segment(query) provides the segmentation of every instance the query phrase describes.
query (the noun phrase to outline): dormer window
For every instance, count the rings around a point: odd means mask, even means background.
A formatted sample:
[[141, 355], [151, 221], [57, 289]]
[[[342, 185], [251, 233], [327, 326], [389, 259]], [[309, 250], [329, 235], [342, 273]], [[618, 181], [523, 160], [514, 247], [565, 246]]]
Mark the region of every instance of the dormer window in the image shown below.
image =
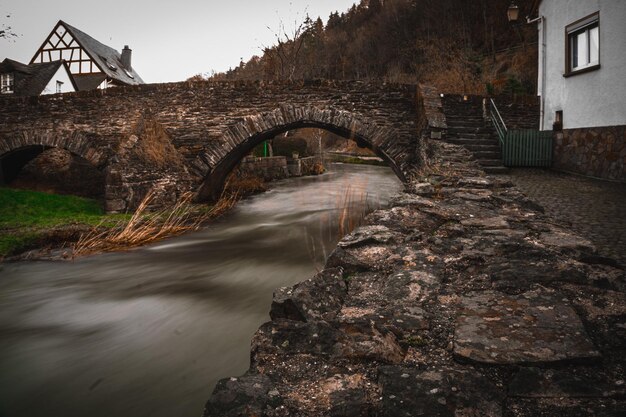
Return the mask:
[[131, 72], [126, 69], [123, 69], [125, 73], [129, 78], [134, 79], [134, 77]]
[[111, 63], [107, 60], [107, 59], [102, 56], [100, 56], [104, 63], [109, 69], [113, 71], [117, 71], [118, 67]]
[[14, 74], [12, 73], [9, 73], [5, 74], [1, 74], [0, 77], [0, 85], [1, 93], [4, 94], [10, 94], [14, 93]]

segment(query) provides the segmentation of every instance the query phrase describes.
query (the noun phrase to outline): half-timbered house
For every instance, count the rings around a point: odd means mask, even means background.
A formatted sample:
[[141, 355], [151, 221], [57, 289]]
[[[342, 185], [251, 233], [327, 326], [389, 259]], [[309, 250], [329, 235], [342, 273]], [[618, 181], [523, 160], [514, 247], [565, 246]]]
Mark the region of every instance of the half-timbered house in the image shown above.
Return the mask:
[[64, 60], [67, 64], [70, 71], [79, 90], [90, 90], [98, 88], [106, 88], [119, 85], [136, 85], [145, 83], [132, 67], [131, 62], [132, 50], [126, 45], [121, 53], [116, 50], [100, 42], [76, 28], [60, 20], [32, 58], [31, 64], [42, 63]]

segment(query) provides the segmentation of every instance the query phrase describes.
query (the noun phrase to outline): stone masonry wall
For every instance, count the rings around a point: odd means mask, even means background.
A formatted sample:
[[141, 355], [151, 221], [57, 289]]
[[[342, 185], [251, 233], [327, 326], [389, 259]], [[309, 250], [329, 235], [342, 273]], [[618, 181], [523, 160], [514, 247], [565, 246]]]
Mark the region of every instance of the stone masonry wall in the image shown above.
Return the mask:
[[288, 178], [289, 174], [287, 167], [287, 158], [283, 156], [277, 156], [275, 157], [248, 157], [244, 158], [239, 166], [239, 171], [244, 175], [250, 175], [259, 177], [266, 181], [269, 181]]
[[507, 181], [485, 176], [466, 150], [454, 145], [433, 143], [434, 159], [388, 208], [375, 211], [366, 218], [366, 224], [343, 238], [330, 256], [323, 271], [309, 280], [275, 291], [269, 322], [261, 326], [252, 339], [250, 368], [244, 375], [220, 380], [207, 404], [204, 416], [422, 416], [437, 417], [626, 416], [626, 273], [615, 261], [598, 256], [589, 241], [560, 226]]
[[599, 127], [579, 129], [570, 129], [555, 133], [554, 146], [554, 168], [562, 170], [600, 178], [621, 181], [626, 181], [626, 126], [614, 126], [610, 127]]
[[509, 96], [496, 96], [494, 101], [508, 129], [539, 129], [540, 115], [540, 103], [538, 96], [525, 96], [513, 98]]
[[300, 158], [301, 169], [302, 175], [316, 175], [320, 174], [323, 169], [323, 164], [322, 160], [319, 156], [315, 155], [310, 157]]

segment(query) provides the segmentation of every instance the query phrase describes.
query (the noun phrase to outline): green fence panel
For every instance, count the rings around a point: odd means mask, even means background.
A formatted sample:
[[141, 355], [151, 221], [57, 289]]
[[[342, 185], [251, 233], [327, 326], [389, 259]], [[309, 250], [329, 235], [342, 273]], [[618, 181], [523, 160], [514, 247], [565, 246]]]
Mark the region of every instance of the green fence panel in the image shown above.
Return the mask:
[[509, 130], [506, 135], [503, 141], [502, 152], [504, 165], [511, 167], [550, 167], [552, 163], [552, 131], [541, 131], [525, 129], [518, 130]]

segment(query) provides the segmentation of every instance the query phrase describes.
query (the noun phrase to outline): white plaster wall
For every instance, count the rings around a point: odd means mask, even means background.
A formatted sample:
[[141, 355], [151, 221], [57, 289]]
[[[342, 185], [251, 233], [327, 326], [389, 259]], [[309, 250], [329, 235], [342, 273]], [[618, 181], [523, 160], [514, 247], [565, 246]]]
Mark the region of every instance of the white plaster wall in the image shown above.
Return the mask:
[[[546, 19], [546, 58], [545, 91], [541, 91], [542, 87], [542, 75], [541, 55], [539, 65], [539, 93], [545, 99], [544, 130], [551, 130], [556, 110], [563, 110], [563, 127], [567, 129], [587, 127], [626, 125], [626, 0], [543, 0], [538, 13]], [[563, 77], [565, 70], [565, 27], [570, 24], [599, 10], [600, 42], [600, 69], [586, 73]]]
[[74, 92], [75, 90], [69, 75], [64, 65], [61, 65], [46, 87], [44, 89], [41, 94], [43, 95], [56, 93], [56, 80], [63, 82], [61, 93]]

